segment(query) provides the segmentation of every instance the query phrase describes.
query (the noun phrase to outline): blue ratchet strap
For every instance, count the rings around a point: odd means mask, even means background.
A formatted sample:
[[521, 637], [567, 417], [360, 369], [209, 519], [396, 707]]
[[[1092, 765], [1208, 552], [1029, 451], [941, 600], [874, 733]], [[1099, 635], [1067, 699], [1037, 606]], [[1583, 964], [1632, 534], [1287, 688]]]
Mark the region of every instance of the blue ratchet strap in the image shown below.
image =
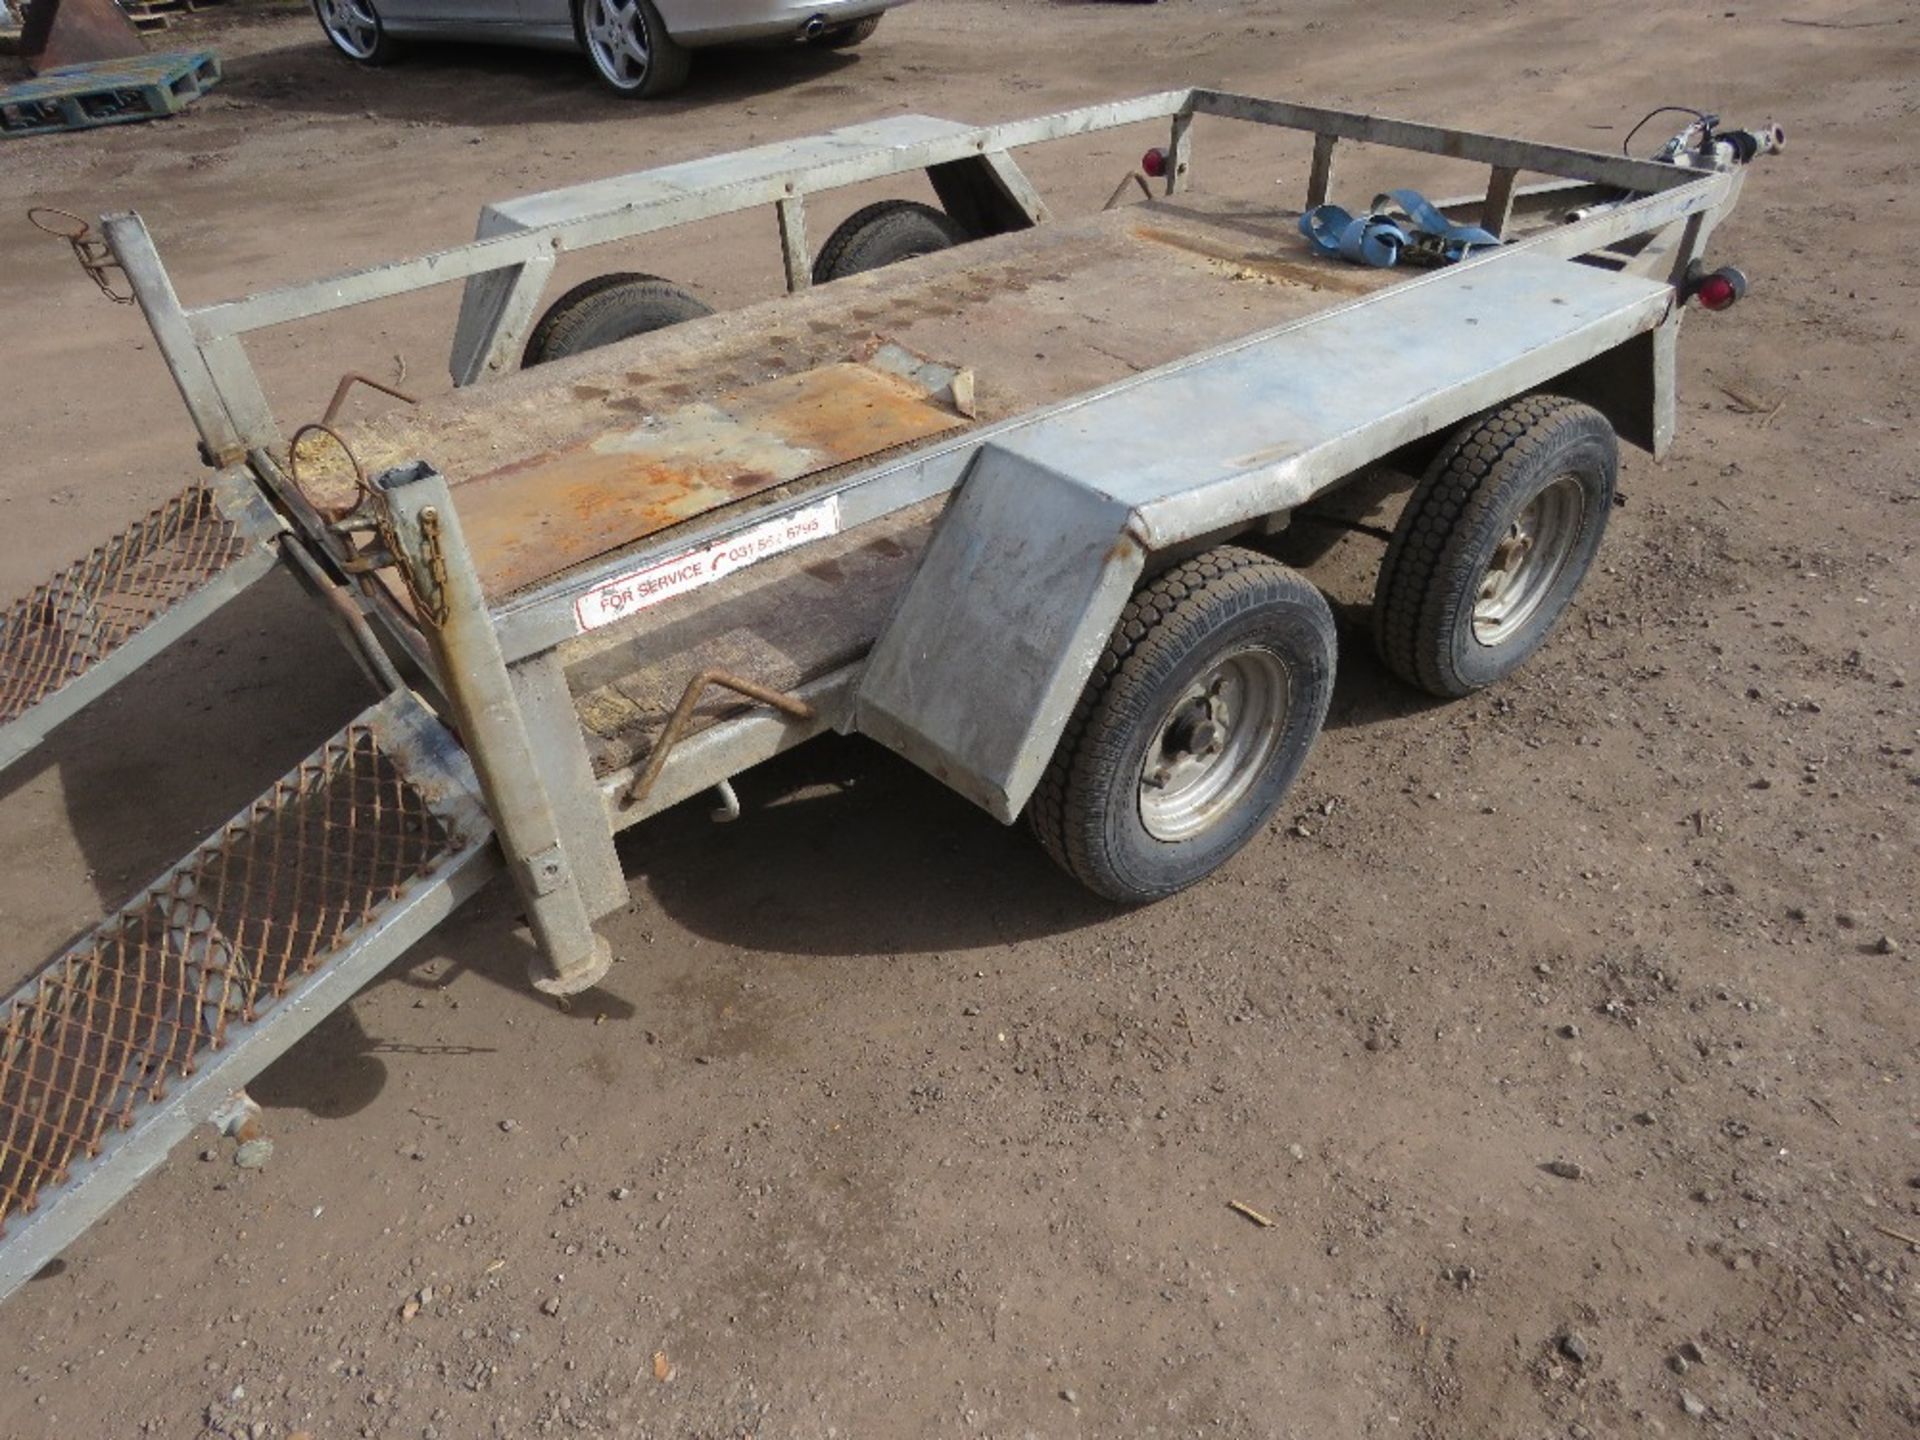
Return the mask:
[[1436, 253], [1444, 263], [1453, 263], [1466, 258], [1475, 247], [1492, 247], [1501, 243], [1497, 237], [1479, 226], [1455, 225], [1435, 206], [1418, 192], [1410, 189], [1397, 189], [1375, 200], [1376, 211], [1383, 207], [1383, 199], [1398, 205], [1412, 223], [1417, 243], [1423, 249]]
[[1369, 215], [1356, 218], [1340, 206], [1325, 203], [1300, 217], [1299, 229], [1322, 253], [1378, 268], [1388, 268], [1397, 263], [1401, 252], [1410, 242], [1406, 232], [1385, 215]]
[[[1468, 257], [1475, 248], [1499, 245], [1499, 239], [1480, 227], [1452, 224], [1441, 211], [1417, 191], [1403, 188], [1375, 198], [1372, 214], [1355, 217], [1338, 205], [1324, 204], [1299, 217], [1300, 232], [1322, 253], [1377, 268], [1390, 268], [1408, 251], [1441, 263], [1455, 263]], [[1397, 205], [1406, 223], [1388, 210], [1389, 204]]]

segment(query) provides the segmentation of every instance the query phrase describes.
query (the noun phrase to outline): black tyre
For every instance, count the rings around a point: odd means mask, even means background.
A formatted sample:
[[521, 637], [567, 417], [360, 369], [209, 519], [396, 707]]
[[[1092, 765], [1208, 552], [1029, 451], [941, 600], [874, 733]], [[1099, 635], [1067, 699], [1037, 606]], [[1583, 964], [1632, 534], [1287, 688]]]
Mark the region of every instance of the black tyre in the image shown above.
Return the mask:
[[1295, 572], [1248, 550], [1228, 546], [1205, 552], [1164, 573], [1134, 596], [1103, 653], [1028, 810], [1029, 823], [1053, 859], [1095, 893], [1126, 904], [1154, 900], [1192, 885], [1218, 868], [1262, 829], [1294, 780], [1324, 722], [1335, 673], [1336, 640], [1333, 620], [1322, 594]]
[[314, 11], [328, 40], [339, 53], [359, 63], [370, 66], [384, 65], [396, 59], [403, 47], [389, 36], [373, 0], [313, 0]]
[[1617, 439], [1605, 416], [1579, 402], [1548, 394], [1513, 401], [1463, 427], [1440, 451], [1410, 496], [1383, 561], [1373, 604], [1374, 639], [1382, 660], [1400, 678], [1439, 697], [1458, 697], [1484, 687], [1511, 673], [1535, 652], [1570, 603], [1599, 548], [1612, 508], [1618, 467]]
[[812, 279], [818, 285], [918, 256], [947, 249], [968, 239], [965, 231], [945, 213], [920, 202], [887, 199], [857, 211], [833, 232], [816, 257]]
[[823, 48], [840, 49], [856, 47], [872, 37], [879, 27], [882, 16], [874, 15], [844, 26], [826, 31], [810, 42]]
[[691, 70], [691, 52], [673, 39], [652, 0], [575, 0], [574, 17], [576, 36], [600, 82], [613, 93], [626, 98], [656, 98], [681, 88]]
[[585, 281], [562, 295], [541, 317], [530, 336], [523, 359], [524, 369], [712, 314], [712, 309], [686, 289], [656, 277], [638, 273], [610, 273]]

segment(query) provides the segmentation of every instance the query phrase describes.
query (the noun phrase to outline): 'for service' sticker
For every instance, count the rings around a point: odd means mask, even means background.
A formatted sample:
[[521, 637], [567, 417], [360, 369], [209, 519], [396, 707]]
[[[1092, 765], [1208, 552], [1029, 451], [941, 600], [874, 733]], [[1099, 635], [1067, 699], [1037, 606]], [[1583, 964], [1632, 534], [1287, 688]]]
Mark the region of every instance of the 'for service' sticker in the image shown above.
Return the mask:
[[599, 628], [645, 608], [702, 587], [736, 571], [806, 543], [836, 534], [841, 526], [837, 496], [758, 525], [701, 549], [601, 583], [577, 598], [575, 606], [576, 620], [583, 631]]

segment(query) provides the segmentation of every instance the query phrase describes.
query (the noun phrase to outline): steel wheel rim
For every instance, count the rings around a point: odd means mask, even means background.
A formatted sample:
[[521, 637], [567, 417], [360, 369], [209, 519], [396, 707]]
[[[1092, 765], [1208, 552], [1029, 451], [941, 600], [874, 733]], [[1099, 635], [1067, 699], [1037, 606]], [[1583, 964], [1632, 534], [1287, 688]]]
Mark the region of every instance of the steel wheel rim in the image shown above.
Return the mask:
[[637, 89], [643, 84], [651, 67], [651, 38], [639, 0], [586, 0], [583, 21], [589, 51], [597, 67], [610, 82], [623, 89]]
[[1584, 519], [1586, 493], [1577, 476], [1568, 473], [1553, 480], [1534, 495], [1515, 518], [1493, 553], [1476, 587], [1472, 616], [1472, 635], [1479, 644], [1490, 647], [1502, 644], [1527, 625], [1564, 574], [1575, 550]]
[[337, 46], [353, 58], [363, 60], [370, 58], [379, 44], [380, 24], [369, 0], [322, 0], [322, 14], [323, 24], [329, 36]]
[[1267, 649], [1250, 648], [1226, 657], [1196, 679], [1176, 700], [1158, 726], [1141, 768], [1138, 811], [1145, 830], [1156, 840], [1172, 843], [1188, 840], [1214, 826], [1246, 796], [1276, 754], [1282, 742], [1290, 696], [1290, 675], [1277, 654]]

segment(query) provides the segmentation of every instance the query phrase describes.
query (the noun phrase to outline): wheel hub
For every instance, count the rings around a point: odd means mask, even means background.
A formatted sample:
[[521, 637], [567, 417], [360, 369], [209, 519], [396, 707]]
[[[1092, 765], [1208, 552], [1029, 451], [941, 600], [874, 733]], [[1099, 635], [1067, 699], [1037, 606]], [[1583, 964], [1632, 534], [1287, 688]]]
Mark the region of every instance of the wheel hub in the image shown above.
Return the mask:
[[365, 60], [373, 54], [379, 38], [379, 23], [367, 0], [324, 0], [323, 17], [325, 27], [337, 46], [356, 59]]
[[624, 88], [636, 87], [644, 81], [651, 62], [651, 42], [638, 0], [588, 0], [583, 23], [589, 49], [596, 64], [608, 78]]
[[1157, 839], [1173, 843], [1197, 835], [1226, 815], [1253, 784], [1279, 747], [1289, 694], [1287, 671], [1273, 651], [1247, 650], [1225, 658], [1197, 679], [1174, 703], [1149, 746], [1140, 777], [1140, 810], [1143, 827]]
[[1515, 517], [1506, 535], [1496, 544], [1476, 589], [1472, 615], [1473, 637], [1478, 643], [1489, 646], [1501, 644], [1523, 628], [1556, 586], [1576, 548], [1584, 517], [1585, 493], [1577, 477], [1563, 474], [1534, 495]]
[[1205, 702], [1195, 702], [1180, 713], [1168, 729], [1167, 748], [1171, 754], [1182, 759], [1203, 758], [1217, 755], [1224, 747], [1228, 734], [1225, 708], [1216, 697], [1209, 696]]

